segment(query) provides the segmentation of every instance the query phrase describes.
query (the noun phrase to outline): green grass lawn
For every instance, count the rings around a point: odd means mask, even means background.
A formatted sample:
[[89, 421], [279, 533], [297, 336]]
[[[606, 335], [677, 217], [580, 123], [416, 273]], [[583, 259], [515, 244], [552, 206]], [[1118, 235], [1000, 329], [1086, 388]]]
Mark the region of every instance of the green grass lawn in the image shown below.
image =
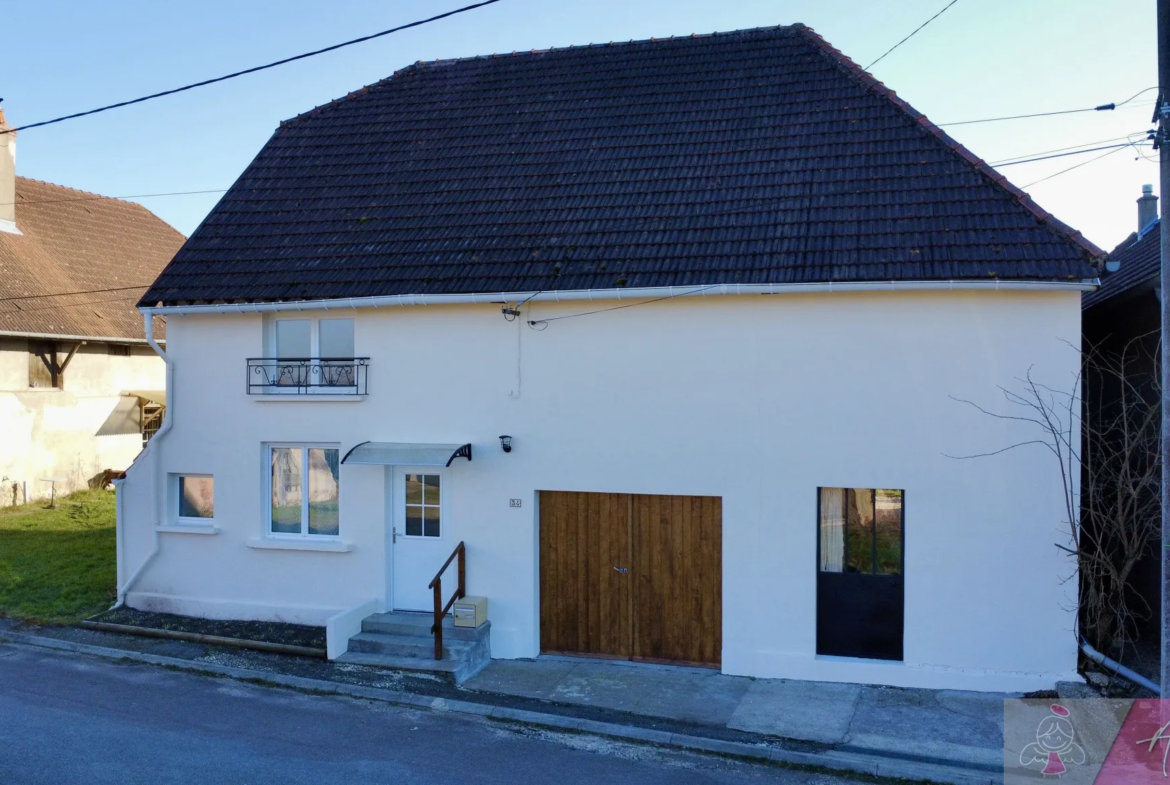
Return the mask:
[[116, 598], [115, 495], [105, 491], [84, 491], [59, 499], [55, 509], [47, 509], [44, 500], [18, 507], [0, 507], [0, 615], [43, 622], [70, 623], [106, 609]]

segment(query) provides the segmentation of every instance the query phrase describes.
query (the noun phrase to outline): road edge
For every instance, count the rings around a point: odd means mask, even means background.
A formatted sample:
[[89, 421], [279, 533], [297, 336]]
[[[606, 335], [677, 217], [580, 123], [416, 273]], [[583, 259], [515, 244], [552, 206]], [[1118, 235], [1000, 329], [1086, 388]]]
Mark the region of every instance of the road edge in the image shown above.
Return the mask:
[[791, 767], [845, 772], [879, 778], [935, 782], [950, 785], [1000, 785], [1003, 780], [987, 773], [947, 766], [839, 751], [803, 752], [597, 721], [392, 690], [189, 660], [178, 658], [111, 648], [5, 630], [0, 633], [0, 641], [123, 661], [127, 660], [195, 673], [283, 687], [309, 693], [335, 695], [378, 701], [408, 708], [470, 715], [553, 730], [592, 734], [624, 741], [738, 758], [754, 762], [767, 762]]

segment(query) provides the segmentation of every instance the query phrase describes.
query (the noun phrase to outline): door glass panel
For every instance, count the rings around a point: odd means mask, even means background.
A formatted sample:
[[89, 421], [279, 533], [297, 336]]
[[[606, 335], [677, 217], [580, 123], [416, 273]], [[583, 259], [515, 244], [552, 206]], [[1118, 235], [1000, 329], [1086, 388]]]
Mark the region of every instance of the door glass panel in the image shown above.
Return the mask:
[[422, 506], [417, 506], [407, 505], [406, 512], [405, 531], [407, 536], [421, 536], [423, 531], [422, 520]]
[[276, 357], [281, 358], [309, 358], [311, 354], [311, 322], [307, 320], [279, 320], [275, 322], [276, 346]]
[[845, 489], [837, 488], [821, 488], [820, 493], [820, 571], [826, 572], [842, 573], [844, 566], [845, 518]]
[[405, 479], [405, 520], [406, 535], [412, 536], [439, 537], [441, 533], [440, 482], [440, 475], [406, 474]]
[[902, 536], [903, 494], [901, 490], [879, 489], [875, 492], [877, 572], [881, 574], [902, 574]]
[[869, 489], [848, 489], [846, 511], [847, 525], [846, 529], [847, 539], [847, 572], [873, 573], [873, 528], [874, 524], [873, 491]]
[[428, 505], [436, 505], [440, 504], [440, 477], [437, 475], [424, 475], [425, 494], [424, 503]]
[[331, 449], [309, 448], [309, 519], [308, 524], [309, 534], [336, 536], [339, 532], [339, 471], [338, 450]]
[[436, 537], [440, 536], [440, 511], [438, 507], [432, 507], [428, 506], [424, 508], [424, 528], [423, 535], [429, 537]]
[[271, 453], [272, 468], [271, 479], [272, 492], [271, 505], [271, 532], [276, 533], [301, 533], [302, 507], [302, 450], [298, 448], [272, 448]]

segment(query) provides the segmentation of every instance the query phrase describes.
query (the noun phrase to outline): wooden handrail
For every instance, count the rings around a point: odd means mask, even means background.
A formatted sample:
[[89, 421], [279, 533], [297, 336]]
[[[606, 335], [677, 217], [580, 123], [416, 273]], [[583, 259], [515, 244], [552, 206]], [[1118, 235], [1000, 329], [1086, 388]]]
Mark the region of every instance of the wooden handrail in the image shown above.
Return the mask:
[[[435, 660], [442, 660], [442, 620], [455, 601], [466, 596], [465, 582], [466, 580], [465, 547], [461, 540], [427, 587], [433, 589], [434, 611], [434, 622], [431, 630], [435, 637]], [[457, 556], [458, 558], [457, 572], [458, 578], [458, 586], [452, 597], [444, 606], [442, 602], [442, 576], [446, 569]]]

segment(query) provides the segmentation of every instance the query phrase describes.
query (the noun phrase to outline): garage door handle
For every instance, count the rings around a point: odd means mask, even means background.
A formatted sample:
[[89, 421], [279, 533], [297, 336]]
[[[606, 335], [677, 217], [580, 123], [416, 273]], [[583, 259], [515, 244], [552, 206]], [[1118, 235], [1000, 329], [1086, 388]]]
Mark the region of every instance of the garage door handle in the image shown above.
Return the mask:
[[623, 574], [628, 572], [628, 568], [622, 568], [615, 566], [614, 568], [616, 572], [623, 573]]

